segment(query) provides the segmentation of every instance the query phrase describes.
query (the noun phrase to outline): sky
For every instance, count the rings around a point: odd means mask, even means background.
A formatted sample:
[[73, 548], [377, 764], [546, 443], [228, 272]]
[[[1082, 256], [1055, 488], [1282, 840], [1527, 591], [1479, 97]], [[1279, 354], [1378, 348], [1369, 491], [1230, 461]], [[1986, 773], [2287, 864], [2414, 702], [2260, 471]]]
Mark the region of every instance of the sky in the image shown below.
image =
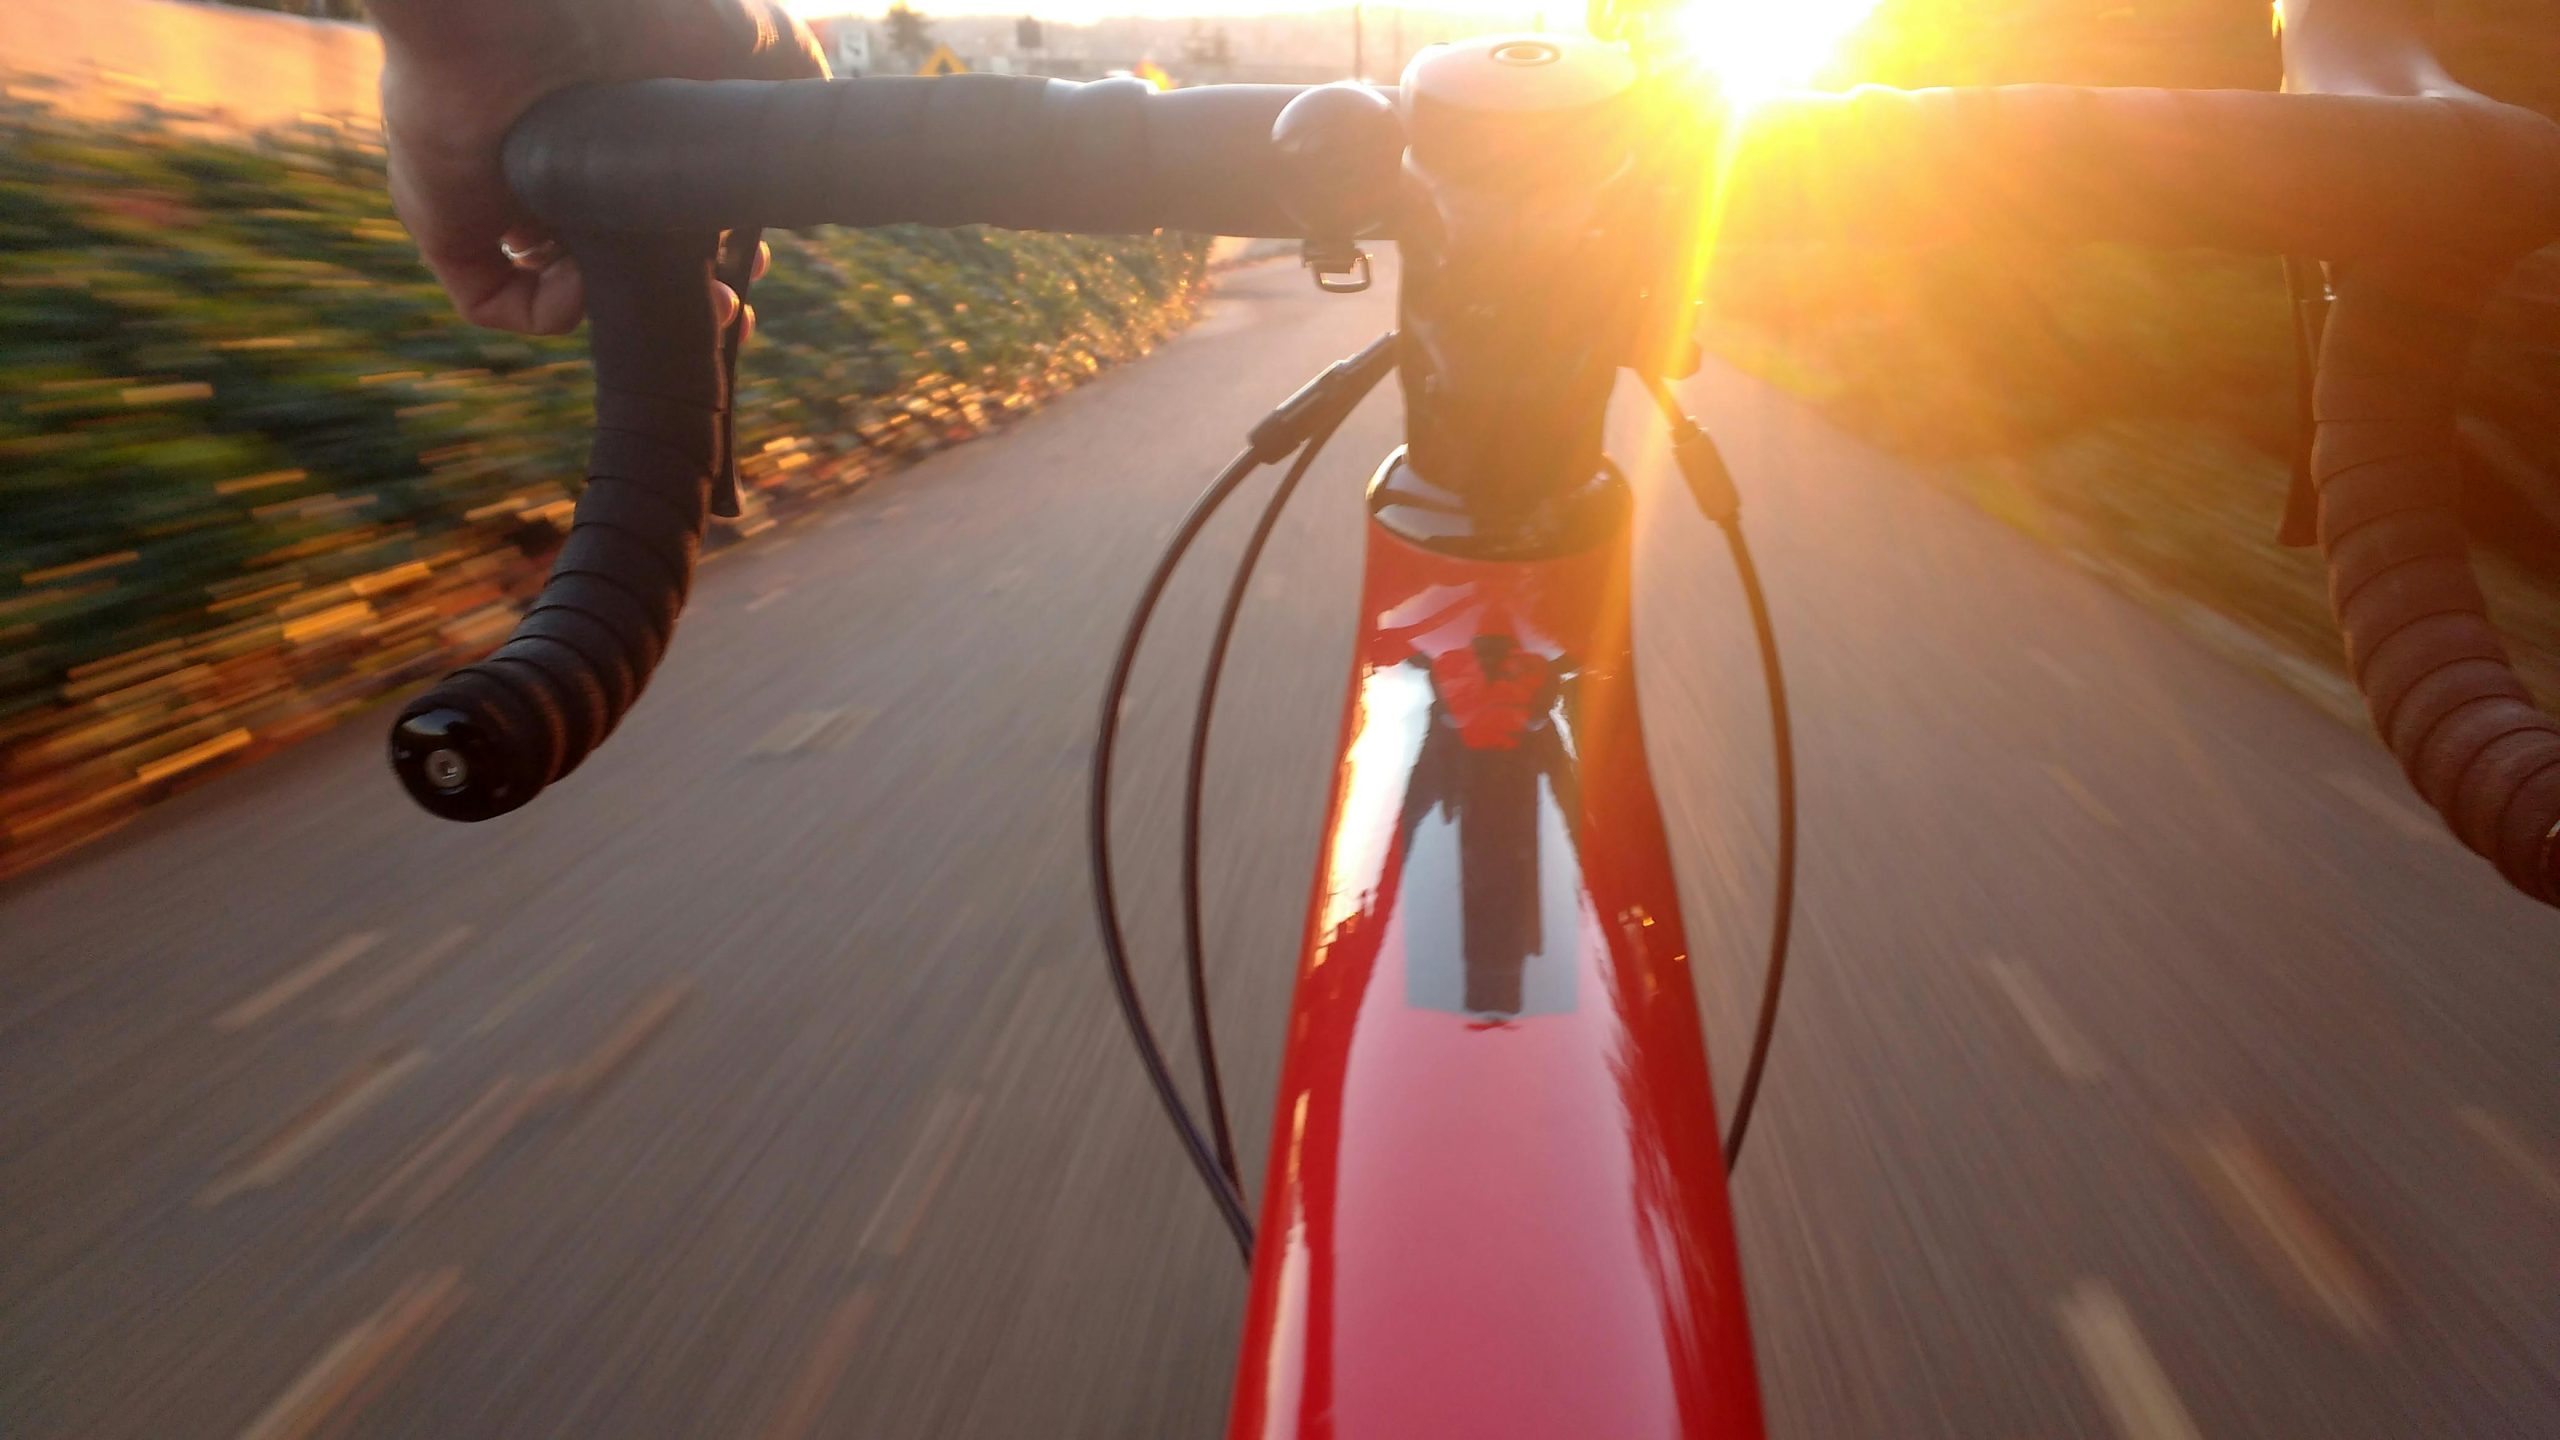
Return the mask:
[[[1272, 14], [1345, 8], [1350, 0], [1023, 0], [1010, 4], [994, 0], [910, 0], [928, 16], [936, 14], [1029, 14], [1044, 20], [1067, 24], [1085, 24], [1116, 17], [1165, 18], [1212, 17]], [[876, 15], [886, 10], [890, 0], [785, 0], [786, 6], [806, 20], [844, 13]], [[1454, 10], [1468, 9], [1465, 0], [1444, 0], [1427, 8]], [[1514, 12], [1520, 8], [1516, 1], [1501, 7]], [[1392, 8], [1371, 0], [1370, 9]]]
[[[1679, 0], [1673, 23], [1690, 56], [1723, 78], [1730, 96], [1758, 99], [1808, 82], [1836, 52], [1842, 38], [1865, 20], [1878, 0]], [[1166, 18], [1231, 17], [1341, 8], [1350, 0], [1014, 0], [914, 0], [926, 14], [1030, 14], [1047, 21], [1077, 25], [1114, 17]], [[879, 14], [889, 0], [785, 0], [803, 19], [843, 13]], [[1473, 8], [1464, 0], [1413, 6], [1456, 13], [1477, 7], [1511, 21], [1522, 12], [1521, 0], [1493, 0]], [[1559, 25], [1577, 25], [1583, 15], [1577, 0], [1558, 0], [1548, 13]], [[1372, 15], [1393, 8], [1382, 0], [1363, 0]]]

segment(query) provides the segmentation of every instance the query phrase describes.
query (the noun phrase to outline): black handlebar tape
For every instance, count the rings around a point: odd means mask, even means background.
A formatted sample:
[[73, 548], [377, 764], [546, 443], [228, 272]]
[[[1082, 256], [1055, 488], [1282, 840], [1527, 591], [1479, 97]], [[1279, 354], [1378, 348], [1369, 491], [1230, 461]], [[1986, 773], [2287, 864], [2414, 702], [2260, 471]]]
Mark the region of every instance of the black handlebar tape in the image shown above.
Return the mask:
[[1236, 85], [1161, 92], [1134, 78], [1073, 83], [1021, 75], [780, 82], [653, 81], [573, 90], [546, 101], [520, 121], [506, 144], [507, 174], [516, 192], [539, 216], [581, 229], [703, 231], [745, 227], [985, 223], [1015, 228], [1100, 233], [1177, 229], [1210, 234], [1289, 236], [1300, 232], [1284, 204], [1284, 161], [1271, 144], [1272, 122], [1304, 86]]
[[2461, 480], [2455, 438], [2455, 390], [2471, 338], [2478, 294], [2455, 294], [2387, 272], [2339, 267], [2334, 277], [2337, 298], [2325, 330], [2315, 403], [2314, 476], [2320, 491], [2320, 541], [2330, 567], [2332, 605], [2346, 640], [2349, 662], [2375, 725], [2417, 789], [2468, 847], [2491, 861], [2514, 886], [2545, 902], [2560, 903], [2560, 726], [2538, 709], [2510, 666], [2474, 578], [2456, 508]]
[[2495, 267], [2560, 236], [2560, 124], [2518, 107], [2473, 99], [2021, 86], [1911, 91], [1860, 89], [1834, 98], [1791, 97], [1749, 113], [1738, 141], [1725, 236], [1740, 241], [1818, 240], [1906, 247], [2020, 234], [2063, 241], [2118, 240], [2156, 247], [2199, 246], [2340, 260], [2418, 260]]
[[571, 243], [584, 275], [596, 384], [597, 427], [585, 487], [576, 503], [571, 529], [542, 590], [509, 639], [487, 658], [456, 672], [402, 709], [390, 738], [394, 768], [415, 800], [444, 819], [481, 820], [510, 811], [574, 769], [628, 711], [665, 651], [689, 588], [707, 511], [727, 401], [708, 295], [712, 243], [665, 236], [622, 236]]

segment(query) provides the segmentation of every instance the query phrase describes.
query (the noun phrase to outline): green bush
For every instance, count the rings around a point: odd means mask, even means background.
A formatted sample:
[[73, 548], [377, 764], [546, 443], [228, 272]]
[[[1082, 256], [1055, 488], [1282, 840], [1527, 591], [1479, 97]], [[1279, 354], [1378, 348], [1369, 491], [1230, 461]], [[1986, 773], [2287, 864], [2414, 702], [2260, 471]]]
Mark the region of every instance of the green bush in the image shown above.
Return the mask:
[[[589, 385], [581, 344], [482, 333], [455, 322], [384, 203], [379, 144], [366, 133], [314, 127], [243, 142], [197, 135], [178, 122], [101, 129], [22, 104], [0, 109], [0, 827], [0, 869], [220, 758], [298, 735], [495, 637], [564, 527], [581, 463]], [[881, 230], [776, 236], [774, 273], [754, 292], [761, 326], [742, 378], [739, 449], [755, 529], [777, 508], [848, 485], [901, 456], [960, 438], [1157, 341], [1186, 317], [1203, 273], [1203, 246], [1183, 237], [1100, 240], [984, 231]]]

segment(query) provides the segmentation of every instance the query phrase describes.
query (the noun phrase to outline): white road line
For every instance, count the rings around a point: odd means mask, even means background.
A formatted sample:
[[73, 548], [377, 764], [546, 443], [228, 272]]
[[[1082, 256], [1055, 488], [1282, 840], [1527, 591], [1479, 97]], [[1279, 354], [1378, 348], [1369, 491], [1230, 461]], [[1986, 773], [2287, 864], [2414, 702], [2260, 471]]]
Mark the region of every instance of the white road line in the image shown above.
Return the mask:
[[806, 1360], [765, 1432], [766, 1440], [803, 1440], [814, 1434], [821, 1415], [840, 1384], [874, 1304], [872, 1293], [861, 1289], [840, 1302], [821, 1327]]
[[2102, 1280], [2083, 1279], [2057, 1304], [2062, 1326], [2089, 1381], [2098, 1394], [2122, 1440], [2201, 1440], [2194, 1423], [2117, 1292]]
[[752, 614], [758, 612], [782, 598], [789, 593], [791, 587], [784, 585], [765, 591], [742, 607], [742, 613]]
[[415, 1220], [480, 1164], [549, 1094], [534, 1092], [513, 1076], [500, 1076], [481, 1096], [406, 1158], [345, 1216], [349, 1231], [378, 1220]]
[[238, 1031], [260, 1021], [325, 980], [379, 944], [384, 937], [379, 931], [348, 935], [310, 961], [214, 1017], [212, 1024], [218, 1030]]
[[2094, 1048], [2066, 1017], [2061, 1007], [2033, 974], [2016, 963], [1998, 958], [1985, 958], [1983, 968], [2019, 1016], [2027, 1031], [2063, 1077], [2077, 1084], [2090, 1084], [2104, 1078], [2107, 1071]]
[[792, 754], [807, 746], [840, 716], [841, 711], [834, 709], [793, 712], [783, 717], [750, 747], [750, 756], [768, 758]]
[[499, 1001], [468, 1033], [472, 1037], [482, 1036], [497, 1028], [545, 990], [573, 965], [595, 949], [595, 941], [580, 941], [566, 948], [553, 962]]
[[2370, 1340], [2383, 1330], [2380, 1303], [2373, 1286], [2346, 1245], [2263, 1149], [2238, 1124], [2224, 1121], [2199, 1135], [2195, 1149], [2208, 1187], [2245, 1234], [2254, 1234], [2264, 1254], [2281, 1261], [2319, 1313], [2351, 1336]]
[[263, 1412], [240, 1433], [239, 1440], [301, 1440], [343, 1429], [345, 1420], [382, 1389], [380, 1380], [417, 1352], [459, 1306], [466, 1292], [457, 1270], [449, 1268], [406, 1281], [385, 1304], [339, 1337]]
[[981, 1083], [992, 1081], [999, 1067], [1028, 1053], [1023, 1040], [1037, 1020], [1055, 1015], [1061, 991], [1072, 983], [1064, 966], [1053, 962], [1032, 967], [1030, 975], [1015, 987], [1016, 998], [989, 1045], [980, 1075]]
[[804, 745], [804, 750], [816, 751], [820, 750], [831, 751], [842, 749], [860, 734], [881, 712], [874, 706], [849, 706], [837, 711]]
[[2322, 777], [2331, 787], [2369, 813], [2381, 819], [2406, 836], [2434, 845], [2452, 845], [2457, 843], [2441, 822], [2409, 801], [2387, 792], [2362, 776], [2348, 772], [2329, 772]]
[[661, 1031], [690, 998], [694, 987], [689, 979], [678, 979], [659, 985], [626, 1011], [620, 1022], [579, 1062], [558, 1074], [562, 1095], [574, 1100], [594, 1093], [610, 1083]]
[[247, 1191], [272, 1186], [287, 1176], [296, 1166], [336, 1137], [429, 1058], [425, 1050], [413, 1049], [395, 1058], [368, 1062], [283, 1125], [236, 1169], [212, 1182], [195, 1200], [199, 1207], [210, 1207]]
[[2529, 1190], [2545, 1203], [2560, 1208], [2560, 1171], [2529, 1142], [2504, 1120], [2478, 1107], [2464, 1106], [2457, 1110], [2458, 1120], [2488, 1148], [2517, 1172]]
[[847, 706], [791, 713], [771, 727], [750, 749], [751, 757], [775, 758], [840, 749], [878, 717], [879, 709], [869, 706]]
[[857, 1253], [901, 1254], [928, 1211], [932, 1200], [957, 1157], [980, 1107], [978, 1097], [946, 1092], [937, 1098], [916, 1144], [857, 1242]]
[[435, 967], [469, 942], [476, 932], [472, 926], [462, 925], [450, 929], [406, 960], [384, 971], [366, 983], [364, 987], [341, 1003], [332, 1013], [333, 1018], [342, 1023], [355, 1019], [422, 982]]
[[474, 1102], [403, 1161], [349, 1212], [345, 1225], [351, 1230], [380, 1219], [398, 1222], [414, 1219], [466, 1177], [551, 1096], [549, 1085], [527, 1086], [513, 1076], [501, 1076]]
[[2083, 675], [2040, 647], [2027, 645], [2020, 647], [2023, 656], [2065, 688], [2077, 692], [2084, 692], [2089, 689], [2090, 682]]
[[2052, 781], [2089, 815], [2099, 822], [2110, 827], [2120, 827], [2121, 822], [2112, 810], [2104, 804], [2074, 775], [2062, 765], [2045, 761], [2042, 767]]

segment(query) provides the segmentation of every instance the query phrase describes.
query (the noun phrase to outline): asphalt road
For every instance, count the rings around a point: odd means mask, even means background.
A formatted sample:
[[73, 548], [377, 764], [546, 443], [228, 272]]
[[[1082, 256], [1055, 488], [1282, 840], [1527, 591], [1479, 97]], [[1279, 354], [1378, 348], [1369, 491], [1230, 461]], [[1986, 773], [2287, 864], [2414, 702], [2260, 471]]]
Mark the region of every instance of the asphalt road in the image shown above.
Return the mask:
[[[10, 1436], [1128, 1437], [1215, 1434], [1223, 1412], [1242, 1276], [1156, 1119], [1109, 1010], [1085, 899], [1079, 821], [1089, 713], [1134, 585], [1181, 506], [1268, 402], [1387, 324], [1387, 298], [1322, 299], [1284, 264], [1241, 272], [1197, 330], [1003, 435], [953, 450], [711, 566], [668, 666], [613, 744], [529, 812], [477, 829], [426, 820], [394, 793], [370, 722], [193, 793], [0, 896], [0, 1432]], [[2560, 1435], [2560, 929], [2435, 833], [2372, 745], [1753, 383], [1714, 370], [1690, 387], [1744, 483], [1798, 690], [1806, 812], [1798, 977], [1737, 1200], [1774, 1428], [1790, 1437], [2462, 1437]], [[1361, 481], [1397, 424], [1386, 395], [1350, 424], [1279, 535], [1228, 689], [1211, 803], [1214, 966], [1248, 1154], [1258, 1157], [1347, 651]], [[1641, 594], [1649, 728], [1722, 1062], [1737, 1064], [1759, 955], [1770, 828], [1765, 732], [1739, 599], [1710, 531], [1650, 481]], [[1141, 678], [1126, 833], [1142, 944], [1169, 963], [1175, 741], [1214, 573], [1203, 571]], [[1630, 405], [1617, 444], [1637, 460], [1659, 449]]]

